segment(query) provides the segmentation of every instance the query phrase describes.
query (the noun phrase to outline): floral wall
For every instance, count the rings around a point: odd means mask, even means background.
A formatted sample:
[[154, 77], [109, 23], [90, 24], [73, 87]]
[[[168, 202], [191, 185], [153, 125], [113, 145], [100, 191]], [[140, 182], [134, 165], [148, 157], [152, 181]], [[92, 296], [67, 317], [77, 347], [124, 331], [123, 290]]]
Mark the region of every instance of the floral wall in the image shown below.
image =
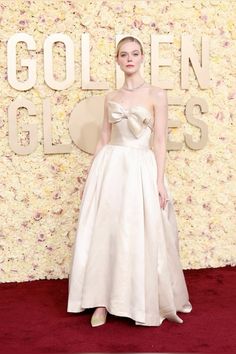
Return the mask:
[[[168, 91], [168, 95], [181, 96], [185, 103], [192, 95], [204, 98], [208, 104], [208, 112], [203, 116], [209, 132], [207, 145], [201, 150], [192, 150], [184, 144], [180, 151], [168, 151], [166, 159], [166, 173], [173, 196], [179, 229], [180, 251], [181, 261], [185, 270], [236, 264], [235, 229], [236, 186], [235, 179], [236, 155], [235, 147], [236, 61], [236, 3], [232, 1], [203, 0], [119, 1], [81, 1], [75, 0], [39, 1], [33, 0], [0, 1], [0, 80], [1, 89], [0, 112], [0, 264], [0, 281], [4, 282], [64, 278], [68, 278], [72, 247], [74, 242], [81, 196], [92, 156], [80, 150], [74, 144], [72, 151], [66, 154], [44, 154], [43, 145], [42, 100], [50, 97], [53, 117], [53, 143], [71, 143], [68, 127], [69, 115], [77, 102], [93, 95], [104, 95], [106, 90], [81, 90], [81, 33], [90, 33], [91, 53], [91, 79], [108, 82], [111, 89], [115, 88], [115, 72], [114, 59], [116, 34], [134, 34], [142, 40], [146, 54], [145, 79], [150, 82], [150, 34], [172, 34], [174, 38], [171, 48], [172, 65], [166, 72], [164, 67], [162, 73], [175, 81], [175, 89]], [[67, 89], [58, 92], [48, 87], [44, 81], [43, 44], [46, 37], [55, 32], [62, 32], [71, 37], [75, 45], [75, 59], [76, 81]], [[37, 61], [37, 84], [31, 89], [21, 93], [10, 86], [7, 80], [6, 46], [10, 37], [19, 31], [32, 35], [37, 45], [37, 51], [31, 54]], [[29, 99], [36, 105], [37, 113], [30, 120], [37, 125], [39, 144], [33, 153], [24, 156], [14, 153], [9, 145], [8, 117], [7, 113], [10, 103], [19, 96]], [[181, 34], [191, 34], [195, 46], [199, 52], [202, 34], [210, 37], [210, 66], [211, 86], [203, 91], [199, 86], [193, 72], [190, 72], [190, 90], [182, 90], [180, 84], [180, 46]], [[199, 129], [188, 124], [182, 110], [178, 107], [172, 106], [169, 111], [169, 118], [174, 117], [182, 122], [181, 128], [172, 130], [170, 134], [172, 140], [183, 141], [183, 131], [198, 138]], [[21, 129], [29, 120], [28, 112], [21, 110], [17, 117], [19, 143], [23, 145], [28, 143], [27, 134]], [[59, 43], [54, 47], [55, 57], [55, 74], [59, 81], [63, 77], [62, 63], [64, 56], [63, 46]], [[19, 59], [29, 56], [25, 43], [17, 44], [18, 80], [27, 79], [27, 71], [19, 66]], [[170, 56], [170, 47], [163, 45], [162, 57]]]

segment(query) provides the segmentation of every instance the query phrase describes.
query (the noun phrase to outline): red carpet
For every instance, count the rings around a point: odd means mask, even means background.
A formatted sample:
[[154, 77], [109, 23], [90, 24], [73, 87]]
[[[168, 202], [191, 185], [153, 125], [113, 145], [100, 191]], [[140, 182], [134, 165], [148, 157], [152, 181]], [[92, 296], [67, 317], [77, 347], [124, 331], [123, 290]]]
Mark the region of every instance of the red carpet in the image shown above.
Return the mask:
[[236, 323], [236, 284], [235, 280], [236, 268], [228, 266], [223, 268], [192, 270], [185, 270], [184, 272], [190, 295], [190, 299], [194, 310], [189, 314], [179, 314], [184, 321], [182, 325], [165, 320], [160, 327], [149, 327], [135, 326], [133, 320], [108, 314], [108, 322], [103, 326], [95, 328], [90, 327], [90, 319], [93, 309], [87, 309], [84, 313], [74, 314], [66, 312], [68, 289], [68, 279], [58, 280], [43, 280], [19, 283], [4, 283], [0, 285], [1, 322], [0, 327], [0, 352], [5, 354], [12, 353], [18, 354], [41, 353], [67, 353], [90, 352], [159, 352], [224, 353], [236, 353], [235, 333]]

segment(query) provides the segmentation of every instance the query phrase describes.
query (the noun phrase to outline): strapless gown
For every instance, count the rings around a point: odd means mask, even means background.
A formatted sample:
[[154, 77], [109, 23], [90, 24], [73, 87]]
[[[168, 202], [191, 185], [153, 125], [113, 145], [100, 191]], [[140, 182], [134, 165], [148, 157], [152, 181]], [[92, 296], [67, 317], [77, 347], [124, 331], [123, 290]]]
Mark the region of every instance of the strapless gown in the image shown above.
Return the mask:
[[109, 100], [109, 121], [112, 125], [111, 139], [108, 144], [104, 145], [94, 158], [85, 184], [81, 202], [76, 235], [72, 253], [69, 278], [69, 290], [67, 312], [81, 312], [88, 308], [105, 306], [110, 314], [132, 318], [136, 325], [153, 326], [158, 326], [166, 319], [176, 322], [182, 322], [176, 311], [188, 313], [192, 308], [179, 256], [178, 234], [176, 217], [166, 175], [164, 181], [169, 200], [164, 211], [160, 206], [157, 185], [157, 165], [154, 153], [150, 146], [150, 142], [154, 121], [151, 113], [144, 106], [137, 106], [127, 109], [117, 102]]

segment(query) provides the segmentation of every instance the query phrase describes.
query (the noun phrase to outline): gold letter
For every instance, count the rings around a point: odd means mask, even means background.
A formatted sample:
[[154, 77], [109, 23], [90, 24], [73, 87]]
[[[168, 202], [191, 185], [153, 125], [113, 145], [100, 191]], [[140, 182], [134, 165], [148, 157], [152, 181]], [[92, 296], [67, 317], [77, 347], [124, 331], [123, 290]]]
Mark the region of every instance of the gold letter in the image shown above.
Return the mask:
[[[45, 77], [45, 81], [50, 88], [57, 90], [62, 90], [66, 89], [71, 86], [74, 82], [74, 46], [73, 42], [70, 37], [62, 33], [55, 33], [46, 38], [44, 45], [44, 63]], [[52, 52], [53, 46], [55, 42], [60, 42], [64, 43], [65, 47], [66, 59], [66, 79], [62, 81], [58, 81], [54, 79], [53, 70], [53, 61]]]
[[28, 67], [28, 79], [22, 82], [17, 80], [16, 71], [16, 46], [18, 42], [24, 42], [27, 44], [28, 50], [35, 50], [36, 48], [35, 42], [32, 36], [25, 33], [17, 33], [12, 36], [8, 41], [7, 46], [7, 66], [8, 80], [10, 85], [17, 90], [21, 90], [22, 91], [31, 89], [34, 85], [36, 81], [36, 63], [35, 59], [21, 59], [21, 67]]
[[78, 148], [83, 151], [92, 154], [94, 154], [97, 142], [99, 138], [102, 126], [103, 119], [104, 113], [104, 98], [103, 94], [98, 96], [92, 96], [76, 104], [70, 116], [69, 127], [70, 135], [73, 141]]
[[37, 145], [37, 128], [36, 124], [23, 124], [23, 130], [29, 132], [29, 138], [30, 142], [29, 145], [25, 146], [18, 144], [17, 139], [17, 122], [16, 117], [18, 108], [26, 108], [28, 111], [30, 117], [36, 115], [36, 111], [35, 106], [32, 102], [24, 98], [16, 98], [9, 106], [8, 110], [9, 138], [9, 144], [12, 150], [16, 153], [22, 155], [27, 155], [31, 153], [36, 149]]
[[200, 87], [204, 89], [208, 88], [210, 84], [209, 71], [209, 40], [207, 36], [202, 36], [202, 48], [201, 67], [198, 61], [196, 50], [194, 49], [190, 35], [182, 35], [182, 47], [181, 52], [182, 50], [181, 69], [181, 89], [189, 89], [189, 61], [191, 61], [193, 69], [198, 80]]
[[186, 117], [188, 122], [193, 125], [200, 128], [201, 132], [201, 139], [197, 142], [193, 141], [193, 140], [190, 134], [184, 134], [185, 138], [186, 145], [190, 148], [196, 150], [201, 149], [205, 146], [207, 142], [208, 132], [208, 128], [206, 124], [202, 121], [193, 117], [193, 110], [194, 106], [198, 105], [203, 113], [209, 112], [208, 111], [208, 107], [206, 102], [203, 98], [193, 97], [187, 102], [186, 107]]

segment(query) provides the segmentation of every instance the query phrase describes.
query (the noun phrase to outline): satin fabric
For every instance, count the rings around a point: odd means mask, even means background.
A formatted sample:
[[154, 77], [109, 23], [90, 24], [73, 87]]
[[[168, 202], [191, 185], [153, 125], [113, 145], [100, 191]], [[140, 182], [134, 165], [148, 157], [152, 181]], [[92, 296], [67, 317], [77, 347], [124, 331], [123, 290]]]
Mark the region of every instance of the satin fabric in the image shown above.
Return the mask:
[[134, 320], [136, 325], [153, 326], [158, 326], [166, 319], [181, 323], [177, 311], [188, 313], [192, 310], [179, 256], [179, 247], [177, 222], [166, 174], [163, 181], [168, 194], [169, 201], [164, 211], [160, 206], [157, 185], [157, 166], [154, 153], [150, 148], [150, 140], [153, 127], [153, 119], [151, 114], [145, 107], [137, 106], [127, 109], [117, 102], [109, 101], [109, 120], [112, 124], [111, 140], [108, 144], [104, 145], [95, 157], [91, 166], [85, 185], [80, 207], [76, 236], [72, 252], [69, 280], [68, 312], [81, 312], [88, 308], [103, 306], [113, 315], [129, 317]]

